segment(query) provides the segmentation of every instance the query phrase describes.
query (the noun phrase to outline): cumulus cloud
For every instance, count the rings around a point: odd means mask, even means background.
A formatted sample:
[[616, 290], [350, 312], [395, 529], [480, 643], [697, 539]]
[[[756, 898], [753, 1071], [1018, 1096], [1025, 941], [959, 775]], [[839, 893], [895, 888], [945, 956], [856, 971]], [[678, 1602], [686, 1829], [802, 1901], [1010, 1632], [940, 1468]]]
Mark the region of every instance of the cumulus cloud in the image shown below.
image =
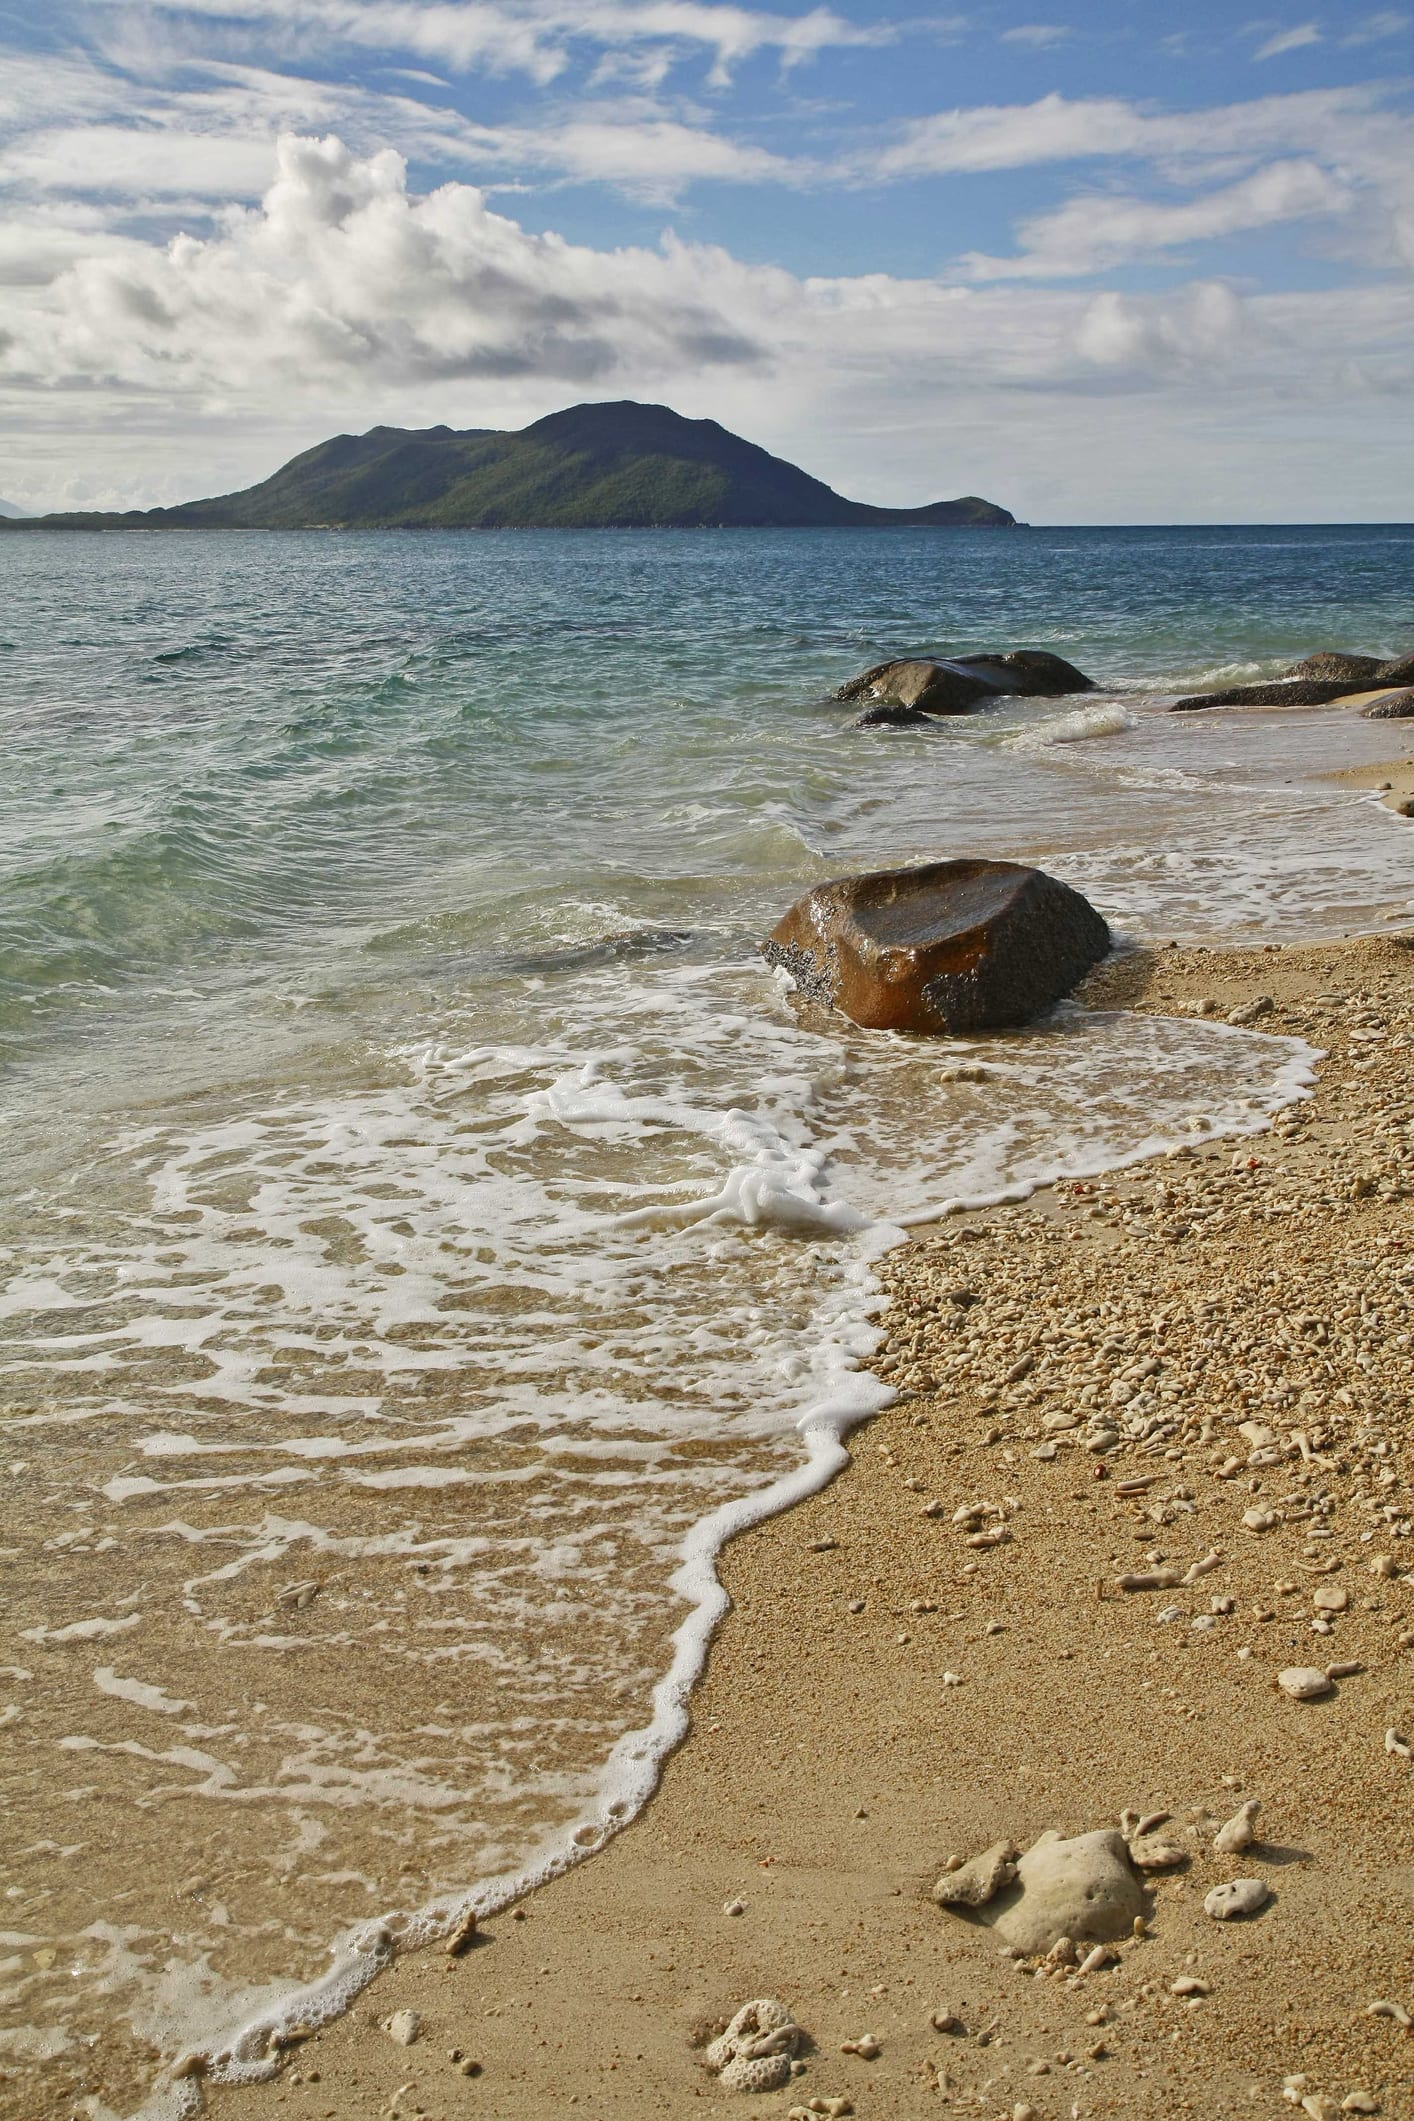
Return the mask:
[[1324, 42], [1322, 30], [1312, 22], [1269, 36], [1255, 51], [1254, 58], [1258, 61], [1264, 61]]
[[998, 258], [972, 253], [961, 264], [974, 278], [1074, 278], [1193, 243], [1220, 239], [1287, 221], [1347, 212], [1354, 202], [1354, 192], [1311, 160], [1275, 161], [1241, 181], [1181, 203], [1163, 203], [1128, 195], [1088, 195], [1072, 199], [1057, 211], [1022, 222], [1019, 232], [1026, 249], [1016, 258]]
[[[159, 243], [102, 239], [10, 306], [0, 371], [12, 384], [124, 390], [225, 408], [304, 398], [327, 406], [343, 393], [402, 392], [455, 381], [610, 392], [747, 372], [794, 389], [805, 375], [866, 376], [874, 388], [943, 387], [984, 373], [993, 391], [1087, 391], [1101, 371], [1110, 387], [1145, 387], [1190, 363], [1272, 352], [1272, 306], [1218, 285], [1147, 298], [981, 289], [882, 274], [802, 279], [777, 267], [745, 265], [721, 248], [665, 237], [658, 246], [600, 250], [525, 230], [465, 183], [412, 192], [402, 158], [388, 150], [361, 157], [336, 138], [282, 140], [274, 180], [258, 208], [230, 210], [214, 234]], [[1039, 232], [1052, 251], [1182, 241], [1286, 213], [1335, 209], [1328, 179], [1310, 163], [1292, 162], [1184, 208], [1153, 208], [1131, 200], [1082, 201], [1093, 218], [1073, 228], [1066, 209]]]
[[682, 246], [601, 252], [529, 232], [490, 210], [475, 187], [449, 183], [420, 198], [409, 193], [403, 159], [391, 150], [360, 159], [338, 140], [289, 137], [279, 144], [276, 176], [258, 211], [234, 212], [213, 238], [178, 237], [164, 247], [131, 245], [66, 266], [38, 302], [10, 321], [0, 369], [48, 383], [104, 382], [212, 396], [243, 392], [324, 390], [352, 372], [398, 385], [434, 378], [537, 374], [584, 386], [632, 368], [647, 375], [756, 359], [760, 350], [703, 295], [697, 266]]

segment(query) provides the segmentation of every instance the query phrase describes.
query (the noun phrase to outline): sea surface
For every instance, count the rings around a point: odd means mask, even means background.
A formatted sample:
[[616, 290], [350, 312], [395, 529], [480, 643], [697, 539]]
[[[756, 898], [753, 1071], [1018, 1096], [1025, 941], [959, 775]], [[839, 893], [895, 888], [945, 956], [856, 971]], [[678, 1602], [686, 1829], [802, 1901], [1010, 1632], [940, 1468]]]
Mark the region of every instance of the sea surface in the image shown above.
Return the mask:
[[[1271, 942], [1350, 933], [1414, 916], [1409, 827], [1326, 774], [1402, 750], [1398, 729], [1323, 712], [1169, 717], [1175, 693], [1267, 674], [1322, 645], [1391, 653], [1414, 646], [1414, 528], [972, 532], [10, 535], [0, 540], [0, 1497], [5, 1905], [0, 1942], [0, 2114], [178, 2115], [200, 2099], [167, 2065], [199, 2047], [227, 2074], [259, 2074], [271, 2025], [338, 2007], [397, 1949], [601, 1842], [649, 1792], [721, 1602], [711, 1562], [723, 1536], [835, 1471], [849, 1426], [889, 1397], [867, 1370], [880, 1304], [871, 1264], [903, 1227], [1213, 1132], [1250, 1133], [1310, 1082], [1309, 1048], [1227, 1025], [1062, 1009], [1024, 1034], [919, 1044], [802, 1016], [754, 944], [799, 892], [834, 873], [966, 852], [1034, 858], [1090, 895], [1121, 941]], [[1005, 703], [930, 730], [855, 732], [832, 689], [889, 653], [1054, 648], [1101, 681], [1084, 699]]]

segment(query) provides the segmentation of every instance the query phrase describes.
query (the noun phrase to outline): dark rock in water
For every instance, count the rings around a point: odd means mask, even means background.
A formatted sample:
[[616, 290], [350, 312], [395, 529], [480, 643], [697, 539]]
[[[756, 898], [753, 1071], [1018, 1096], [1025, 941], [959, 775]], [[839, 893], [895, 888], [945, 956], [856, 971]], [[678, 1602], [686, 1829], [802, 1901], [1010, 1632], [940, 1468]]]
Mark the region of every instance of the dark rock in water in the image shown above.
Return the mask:
[[1172, 712], [1191, 712], [1220, 707], [1245, 705], [1298, 706], [1322, 705], [1348, 694], [1351, 689], [1351, 680], [1286, 679], [1232, 687], [1222, 691], [1181, 698], [1173, 704]]
[[845, 702], [870, 697], [938, 715], [965, 713], [989, 698], [1006, 696], [1055, 697], [1096, 689], [1093, 681], [1064, 659], [1045, 651], [1022, 650], [948, 658], [926, 657], [897, 660], [875, 666], [841, 687], [835, 697]]
[[920, 708], [886, 700], [873, 703], [849, 726], [857, 729], [910, 727], [929, 724], [934, 718]]
[[1381, 664], [1374, 675], [1376, 683], [1404, 685], [1414, 684], [1414, 652]]
[[1403, 719], [1414, 718], [1414, 688], [1395, 693], [1364, 708], [1361, 717], [1367, 719]]
[[1050, 1007], [1107, 954], [1111, 942], [1106, 922], [1080, 894], [1040, 870], [1006, 861], [959, 859], [835, 880], [818, 886], [795, 904], [760, 947], [769, 964], [787, 969], [806, 998], [832, 1007], [866, 1028], [930, 1034], [961, 1033], [1022, 1024]]
[[998, 654], [982, 654], [953, 659], [962, 667], [985, 677], [996, 675], [1000, 681], [997, 686], [998, 691], [1029, 697], [1055, 697], [1098, 689], [1095, 682], [1066, 660], [1048, 651], [1014, 650]]
[[1341, 680], [1355, 685], [1378, 675], [1382, 664], [1379, 657], [1330, 651], [1318, 651], [1298, 662], [1280, 674], [1280, 679]]

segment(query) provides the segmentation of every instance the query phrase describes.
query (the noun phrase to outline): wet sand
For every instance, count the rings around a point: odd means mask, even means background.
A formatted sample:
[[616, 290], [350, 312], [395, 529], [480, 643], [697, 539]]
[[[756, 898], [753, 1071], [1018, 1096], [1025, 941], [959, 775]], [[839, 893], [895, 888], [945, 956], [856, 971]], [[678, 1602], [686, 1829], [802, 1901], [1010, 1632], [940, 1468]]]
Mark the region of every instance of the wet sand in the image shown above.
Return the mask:
[[[1414, 1743], [1414, 1543], [1409, 1482], [1414, 1276], [1414, 938], [1391, 937], [1242, 954], [1179, 948], [1101, 968], [1086, 998], [1168, 1013], [1241, 1014], [1327, 1050], [1314, 1099], [1255, 1142], [1205, 1143], [1118, 1176], [928, 1230], [887, 1261], [889, 1343], [878, 1358], [901, 1397], [853, 1439], [854, 1464], [827, 1492], [734, 1542], [721, 1565], [732, 1603], [694, 1702], [692, 1731], [645, 1812], [602, 1853], [495, 1919], [461, 1959], [430, 1950], [400, 1962], [340, 2021], [292, 2050], [276, 2081], [207, 2095], [225, 2121], [292, 2113], [330, 2118], [773, 2113], [844, 2096], [860, 2116], [1153, 2117], [1360, 2110], [1414, 2116], [1414, 2043], [1380, 2000], [1414, 2013], [1413, 1765], [1385, 1733]], [[1168, 1811], [1189, 1860], [1153, 1881], [1150, 1935], [1121, 1945], [1118, 1965], [1084, 1977], [1005, 1958], [987, 1931], [933, 1905], [929, 1890], [950, 1854], [1115, 1824], [1123, 1807]], [[811, 2037], [791, 2086], [753, 2100], [722, 2093], [700, 2049], [739, 2004], [778, 1995]], [[1201, 1908], [1209, 1888], [1235, 1874], [1261, 1877], [1272, 1895], [1255, 1919], [1218, 1925]], [[1238, 1859], [1215, 1854], [1213, 1832], [1248, 1795], [1261, 1799], [1261, 1844]], [[1283, 1666], [1358, 1665], [1319, 1702], [1289, 1701], [1274, 1684]], [[1119, 1574], [1222, 1556], [1194, 1588], [1125, 1593]], [[379, 2025], [399, 2008], [421, 2014], [416, 2043], [399, 2047]], [[872, 2062], [840, 2051], [867, 2031], [880, 2043]], [[1011, 1537], [970, 1547], [989, 1526]]]

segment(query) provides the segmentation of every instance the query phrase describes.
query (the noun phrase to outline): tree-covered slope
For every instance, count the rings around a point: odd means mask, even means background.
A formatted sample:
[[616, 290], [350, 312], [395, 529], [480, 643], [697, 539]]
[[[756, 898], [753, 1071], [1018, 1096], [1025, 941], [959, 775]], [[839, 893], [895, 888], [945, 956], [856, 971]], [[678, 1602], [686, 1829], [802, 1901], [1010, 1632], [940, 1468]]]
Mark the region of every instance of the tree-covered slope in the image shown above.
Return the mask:
[[668, 408], [628, 402], [574, 406], [519, 431], [375, 428], [363, 436], [338, 436], [292, 459], [269, 479], [243, 492], [161, 509], [121, 514], [76, 514], [34, 519], [50, 528], [494, 528], [837, 526], [888, 524], [1011, 526], [1015, 518], [994, 504], [971, 497], [911, 510], [882, 509], [848, 501], [808, 474], [707, 420], [689, 421]]

